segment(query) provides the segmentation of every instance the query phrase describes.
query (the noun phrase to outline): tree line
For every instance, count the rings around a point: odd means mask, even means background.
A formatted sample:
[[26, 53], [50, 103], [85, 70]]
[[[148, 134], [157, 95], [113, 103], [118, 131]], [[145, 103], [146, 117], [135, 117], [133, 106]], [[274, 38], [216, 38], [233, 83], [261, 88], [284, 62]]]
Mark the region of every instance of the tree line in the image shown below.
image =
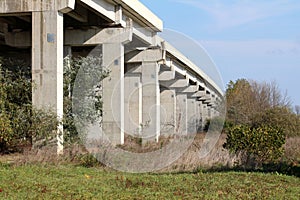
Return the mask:
[[291, 102], [286, 92], [282, 93], [279, 88], [278, 84], [275, 82], [259, 82], [251, 80], [239, 79], [236, 82], [230, 81], [227, 86], [226, 94], [226, 120], [224, 130], [227, 135], [227, 139], [224, 147], [228, 149], [232, 152], [241, 155], [243, 164], [248, 166], [254, 163], [255, 167], [260, 166], [264, 163], [278, 161], [284, 153], [284, 145], [287, 137], [300, 136], [300, 117], [296, 109], [296, 114], [292, 107]]

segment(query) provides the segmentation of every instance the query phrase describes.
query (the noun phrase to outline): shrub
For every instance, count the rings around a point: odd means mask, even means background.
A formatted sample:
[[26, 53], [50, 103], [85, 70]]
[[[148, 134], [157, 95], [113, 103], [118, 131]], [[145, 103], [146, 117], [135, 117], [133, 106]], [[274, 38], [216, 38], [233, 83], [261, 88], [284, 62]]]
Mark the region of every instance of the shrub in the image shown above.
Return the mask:
[[268, 126], [275, 127], [280, 127], [288, 137], [296, 136], [300, 136], [300, 118], [294, 113], [289, 109], [285, 107], [277, 107], [275, 108], [267, 109], [265, 112], [260, 114], [256, 115], [255, 120], [253, 120], [253, 126], [259, 127], [260, 126], [267, 124]]
[[263, 126], [255, 128], [250, 127], [245, 125], [237, 125], [231, 127], [227, 129], [227, 139], [225, 145], [224, 143], [224, 148], [228, 149], [230, 152], [237, 153], [243, 156], [242, 160], [242, 164], [246, 166], [251, 165], [251, 160], [255, 161], [256, 166], [260, 166], [264, 163], [272, 161], [275, 161], [282, 156], [284, 150], [283, 146], [285, 142], [285, 135], [282, 130], [274, 127]]
[[[76, 128], [74, 120], [76, 113], [73, 112], [73, 102], [77, 102], [79, 101], [74, 94], [73, 88], [76, 83], [81, 88], [80, 95], [85, 97], [89, 97], [89, 101], [93, 101], [95, 109], [91, 110], [83, 109], [79, 111], [77, 109], [77, 113], [80, 113], [80, 118], [83, 118], [82, 123], [86, 121], [90, 123], [94, 123], [96, 119], [102, 118], [102, 88], [101, 81], [105, 78], [109, 76], [110, 72], [109, 70], [102, 66], [102, 57], [97, 57], [89, 56], [87, 57], [78, 57], [74, 58], [66, 57], [64, 65], [64, 118], [63, 122], [64, 130], [64, 141], [69, 144], [76, 143], [80, 142], [80, 138]], [[80, 77], [77, 81], [76, 79], [79, 73]], [[79, 125], [83, 126], [86, 124], [81, 124]]]
[[7, 116], [6, 113], [2, 112], [4, 113], [0, 113], [0, 152], [4, 152], [8, 147], [13, 139], [13, 131], [10, 125], [10, 121]]
[[55, 114], [47, 110], [36, 109], [32, 107], [31, 99], [32, 97], [32, 85], [30, 67], [19, 60], [13, 60], [0, 58], [0, 134], [0, 152], [20, 151], [25, 146], [32, 146], [32, 140], [42, 138], [45, 140], [51, 136], [57, 128], [58, 122]]
[[215, 117], [211, 119], [207, 119], [203, 129], [205, 132], [212, 131], [216, 131], [221, 132], [223, 129], [224, 125], [224, 121], [225, 121], [224, 117], [220, 116], [216, 116], [218, 117]]
[[[0, 57], [0, 129], [1, 133], [0, 140], [0, 151], [17, 151], [21, 146], [28, 145], [32, 146], [33, 140], [44, 143], [55, 136], [58, 122], [56, 115], [49, 110], [38, 109], [32, 108], [32, 91], [33, 85], [31, 78], [31, 66], [27, 63], [21, 60], [17, 60], [7, 59]], [[64, 138], [66, 143], [75, 143], [79, 141], [79, 137], [74, 122], [74, 114], [72, 108], [72, 101], [76, 100], [73, 96], [73, 89], [77, 74], [80, 72], [87, 75], [84, 80], [80, 80], [79, 84], [85, 88], [92, 88], [89, 90], [82, 90], [87, 94], [82, 94], [91, 98], [96, 108], [92, 112], [89, 110], [84, 110], [83, 116], [90, 122], [102, 116], [102, 104], [101, 81], [109, 75], [109, 71], [101, 65], [102, 61], [102, 57], [78, 57], [76, 58], [66, 58], [64, 66], [64, 117], [63, 121], [64, 131]]]

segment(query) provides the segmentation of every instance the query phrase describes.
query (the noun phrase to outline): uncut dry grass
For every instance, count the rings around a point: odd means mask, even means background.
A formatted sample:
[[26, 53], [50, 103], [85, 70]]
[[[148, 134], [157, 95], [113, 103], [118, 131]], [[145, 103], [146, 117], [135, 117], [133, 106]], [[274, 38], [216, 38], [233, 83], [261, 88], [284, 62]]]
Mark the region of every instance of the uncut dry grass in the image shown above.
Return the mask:
[[[199, 159], [199, 151], [202, 147], [205, 134], [201, 133], [196, 135], [193, 143], [183, 155], [176, 161], [169, 166], [159, 172], [192, 171], [201, 168], [205, 169], [213, 167], [233, 167], [239, 160], [238, 156], [230, 154], [227, 150], [225, 150], [222, 146], [226, 140], [226, 135], [222, 133], [217, 143], [210, 153], [206, 157]], [[29, 149], [20, 154], [21, 153], [0, 156], [0, 163], [8, 163], [16, 165], [37, 164], [51, 164], [55, 165], [64, 164], [76, 164], [74, 165], [90, 164], [86, 162], [95, 162], [92, 160], [86, 160], [86, 156], [88, 155], [88, 151], [83, 146], [77, 145], [67, 146], [64, 151], [64, 155], [60, 156], [57, 156], [55, 146], [46, 147], [39, 149]], [[128, 151], [141, 153], [154, 151], [168, 144], [170, 138], [161, 138], [159, 143], [155, 143], [140, 144], [140, 142], [132, 138], [127, 137], [125, 145], [118, 147]], [[294, 137], [290, 138], [287, 138], [285, 146], [285, 153], [282, 160], [293, 163], [293, 165], [299, 165], [300, 157], [300, 137]]]

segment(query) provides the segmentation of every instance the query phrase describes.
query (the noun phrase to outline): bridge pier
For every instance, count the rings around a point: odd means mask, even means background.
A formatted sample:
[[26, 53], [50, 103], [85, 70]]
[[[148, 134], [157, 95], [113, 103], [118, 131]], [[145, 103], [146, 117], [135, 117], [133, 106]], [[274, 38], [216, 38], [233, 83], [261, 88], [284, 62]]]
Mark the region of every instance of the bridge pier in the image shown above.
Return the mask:
[[[32, 92], [32, 102], [35, 107], [42, 109], [50, 109], [57, 115], [59, 120], [62, 120], [63, 114], [63, 32], [64, 28], [63, 23], [63, 14], [57, 11], [53, 11], [49, 12], [33, 12], [32, 15], [32, 79], [35, 84], [35, 87]], [[63, 151], [63, 128], [60, 124], [58, 128], [57, 141], [58, 147], [56, 152], [60, 155]]]
[[[91, 48], [100, 45], [102, 49], [103, 66], [111, 70], [110, 77], [103, 79], [103, 105], [102, 132], [106, 135], [113, 145], [124, 144], [125, 133], [142, 136], [143, 142], [158, 140], [161, 133], [168, 135], [186, 135], [197, 131], [199, 122], [205, 123], [208, 118], [216, 116], [214, 96], [210, 92], [222, 99], [222, 90], [202, 70], [168, 43], [155, 34], [163, 30], [163, 22], [138, 1], [117, 1], [118, 5], [110, 1], [102, 0], [50, 0], [41, 2], [24, 0], [21, 7], [19, 0], [10, 0], [10, 4], [0, 3], [0, 45], [13, 47], [16, 51], [23, 48], [32, 48], [32, 79], [37, 84], [33, 92], [33, 105], [39, 108], [51, 108], [61, 121], [63, 114], [63, 60], [64, 56], [72, 55], [71, 47], [75, 50], [73, 54], [87, 56]], [[57, 151], [60, 155], [63, 150], [63, 130], [60, 124], [57, 136], [58, 146]], [[199, 82], [203, 83], [203, 88], [199, 89]], [[125, 49], [133, 51], [125, 53]]]
[[160, 66], [159, 61], [163, 59], [162, 57], [162, 53], [160, 49], [148, 49], [141, 51], [133, 51], [126, 54], [126, 62], [128, 66], [133, 65], [137, 66], [133, 71], [140, 73], [141, 86], [139, 90], [140, 99], [138, 104], [139, 110], [138, 114], [139, 116], [140, 135], [144, 144], [149, 141], [158, 141], [160, 134], [160, 116], [161, 118], [160, 109], [160, 95], [159, 74]]
[[111, 71], [109, 77], [105, 78], [102, 83], [103, 91], [103, 120], [102, 118], [103, 127], [102, 131], [108, 138], [113, 145], [122, 144], [124, 143], [124, 105], [125, 101], [124, 96], [124, 45], [121, 43], [108, 43], [102, 44], [103, 50], [103, 66], [108, 68]]
[[195, 134], [197, 130], [196, 125], [197, 127], [196, 110], [196, 102], [195, 98], [190, 98], [192, 97], [188, 96], [187, 101], [187, 132], [189, 134]]
[[134, 64], [126, 64], [126, 68], [127, 70], [125, 74], [125, 89], [124, 93], [125, 97], [125, 101], [124, 108], [125, 115], [124, 119], [125, 127], [124, 133], [136, 137], [140, 137], [141, 132], [142, 116], [142, 93], [141, 72], [141, 66], [139, 63], [138, 65]]
[[188, 109], [187, 100], [187, 94], [178, 92], [176, 92], [176, 102], [177, 100], [176, 109], [176, 116], [177, 120], [176, 129], [176, 134], [179, 135], [187, 135], [187, 113]]
[[196, 127], [196, 132], [199, 133], [201, 132], [203, 128], [202, 121], [203, 121], [202, 118], [202, 113], [203, 113], [202, 109], [202, 105], [201, 101], [196, 100], [196, 122], [197, 120]]
[[152, 62], [146, 61], [148, 62], [142, 62], [142, 139], [143, 143], [148, 141], [152, 141], [154, 140], [158, 141], [160, 134], [160, 91], [158, 79], [159, 66], [156, 61], [150, 61]]
[[161, 118], [160, 116], [161, 121], [160, 126], [161, 124], [161, 134], [164, 136], [170, 136], [175, 134], [175, 128], [177, 123], [176, 114], [176, 104], [177, 106], [176, 97], [176, 91], [173, 89], [168, 89], [163, 87], [162, 86], [160, 95], [161, 111]]

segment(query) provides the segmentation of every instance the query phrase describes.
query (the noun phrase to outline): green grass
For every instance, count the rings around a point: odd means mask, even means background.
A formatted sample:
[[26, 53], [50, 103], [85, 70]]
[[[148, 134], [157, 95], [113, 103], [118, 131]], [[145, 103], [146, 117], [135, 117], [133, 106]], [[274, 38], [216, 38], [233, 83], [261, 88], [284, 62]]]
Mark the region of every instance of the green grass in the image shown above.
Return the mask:
[[43, 166], [33, 165], [14, 167], [0, 164], [0, 199], [87, 199], [300, 199], [300, 179], [296, 177], [276, 174], [251, 173], [241, 172], [190, 173], [172, 174], [129, 174], [125, 173], [108, 171], [98, 168], [88, 168], [72, 166]]

